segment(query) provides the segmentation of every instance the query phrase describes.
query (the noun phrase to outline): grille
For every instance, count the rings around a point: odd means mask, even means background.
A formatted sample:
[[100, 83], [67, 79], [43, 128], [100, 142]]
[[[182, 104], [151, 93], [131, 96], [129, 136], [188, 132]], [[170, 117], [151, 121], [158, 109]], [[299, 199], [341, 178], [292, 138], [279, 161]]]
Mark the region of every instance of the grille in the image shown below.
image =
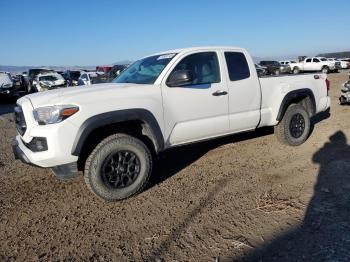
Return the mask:
[[21, 107], [20, 106], [16, 106], [14, 110], [15, 120], [15, 122], [17, 130], [22, 137], [26, 131], [27, 128], [23, 112]]

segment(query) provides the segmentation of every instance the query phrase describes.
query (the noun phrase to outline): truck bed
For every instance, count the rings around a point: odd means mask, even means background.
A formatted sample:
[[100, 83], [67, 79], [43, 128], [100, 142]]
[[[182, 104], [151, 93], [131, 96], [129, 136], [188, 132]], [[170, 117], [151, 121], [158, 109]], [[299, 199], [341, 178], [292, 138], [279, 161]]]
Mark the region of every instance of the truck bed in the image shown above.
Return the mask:
[[[320, 73], [305, 73], [307, 74], [290, 75], [268, 76], [259, 78], [261, 89], [262, 100], [261, 105], [261, 120], [259, 126], [274, 125], [278, 123], [276, 117], [278, 114], [281, 104], [281, 103], [288, 93], [298, 90], [302, 89], [306, 90], [310, 90], [314, 96], [316, 105], [322, 105], [319, 107], [323, 107], [324, 104], [319, 100], [322, 98], [327, 97], [327, 88], [326, 81], [327, 75]], [[316, 112], [322, 111], [323, 108], [316, 108]], [[314, 76], [319, 75], [319, 77], [317, 80]]]

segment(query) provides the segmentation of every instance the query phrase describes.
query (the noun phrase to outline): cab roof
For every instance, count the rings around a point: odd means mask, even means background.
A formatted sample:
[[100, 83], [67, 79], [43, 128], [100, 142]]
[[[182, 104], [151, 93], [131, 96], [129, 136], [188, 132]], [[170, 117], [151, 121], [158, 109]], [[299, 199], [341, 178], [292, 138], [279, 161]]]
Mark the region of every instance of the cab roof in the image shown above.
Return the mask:
[[236, 50], [240, 50], [244, 51], [244, 49], [239, 47], [229, 46], [201, 46], [199, 47], [193, 47], [177, 49], [170, 50], [152, 54], [153, 55], [160, 55], [172, 53], [181, 53], [194, 51], [209, 50], [217, 51], [222, 50], [231, 50], [229, 49]]

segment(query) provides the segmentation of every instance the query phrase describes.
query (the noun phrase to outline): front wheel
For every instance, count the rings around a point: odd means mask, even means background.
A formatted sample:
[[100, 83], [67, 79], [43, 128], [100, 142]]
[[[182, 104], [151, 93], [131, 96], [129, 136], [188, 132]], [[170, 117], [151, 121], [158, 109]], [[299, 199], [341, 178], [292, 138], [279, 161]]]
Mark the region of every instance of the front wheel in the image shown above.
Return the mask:
[[341, 105], [345, 105], [347, 102], [346, 98], [343, 96], [342, 95], [339, 99], [339, 104]]
[[274, 75], [278, 76], [279, 74], [280, 76], [280, 70], [278, 68], [274, 73]]
[[142, 191], [146, 185], [150, 177], [152, 168], [152, 156], [149, 150], [145, 144], [137, 138], [128, 135], [120, 134], [116, 134], [108, 137], [98, 144], [88, 158], [85, 165], [84, 179], [89, 189], [100, 198], [109, 201], [123, 200]]
[[310, 131], [310, 118], [304, 107], [298, 104], [291, 104], [287, 109], [282, 119], [279, 124], [275, 128], [275, 133], [278, 139], [281, 143], [286, 144], [292, 146], [297, 146], [303, 144], [307, 139], [309, 135]]

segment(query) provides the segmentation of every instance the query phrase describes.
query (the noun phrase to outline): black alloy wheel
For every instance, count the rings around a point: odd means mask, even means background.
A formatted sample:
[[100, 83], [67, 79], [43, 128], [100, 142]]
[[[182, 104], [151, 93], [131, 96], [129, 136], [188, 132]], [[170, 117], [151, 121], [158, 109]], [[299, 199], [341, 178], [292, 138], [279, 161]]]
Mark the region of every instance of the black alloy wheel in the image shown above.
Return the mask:
[[101, 172], [102, 178], [105, 184], [109, 187], [115, 189], [119, 189], [127, 187], [131, 185], [137, 178], [140, 172], [140, 161], [136, 154], [130, 151], [121, 150], [113, 153], [106, 158], [101, 168]]
[[299, 113], [293, 115], [290, 122], [290, 127], [289, 127], [291, 135], [295, 138], [298, 138], [302, 136], [304, 132], [305, 128], [305, 120], [303, 116]]

